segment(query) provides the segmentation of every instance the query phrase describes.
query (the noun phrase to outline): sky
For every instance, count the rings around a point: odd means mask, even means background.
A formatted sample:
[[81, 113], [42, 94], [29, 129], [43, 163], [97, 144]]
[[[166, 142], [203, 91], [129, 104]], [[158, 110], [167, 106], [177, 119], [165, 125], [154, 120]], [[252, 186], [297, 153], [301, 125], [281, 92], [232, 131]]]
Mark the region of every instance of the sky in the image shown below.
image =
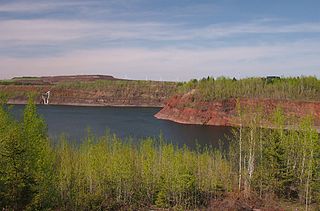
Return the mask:
[[111, 75], [117, 78], [180, 81], [211, 76], [215, 77], [223, 76], [240, 78], [271, 75], [292, 76], [311, 75], [320, 78], [320, 0], [314, 0], [123, 0], [50, 0], [46, 1], [32, 0], [0, 0], [0, 79], [6, 79], [17, 76], [38, 76], [88, 74], [98, 74]]

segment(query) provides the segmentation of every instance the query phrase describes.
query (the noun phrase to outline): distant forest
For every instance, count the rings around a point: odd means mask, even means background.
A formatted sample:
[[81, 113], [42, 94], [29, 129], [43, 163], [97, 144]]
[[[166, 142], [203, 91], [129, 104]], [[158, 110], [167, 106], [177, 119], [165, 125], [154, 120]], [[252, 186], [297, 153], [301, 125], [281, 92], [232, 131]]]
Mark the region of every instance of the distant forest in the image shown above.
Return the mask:
[[[196, 101], [208, 101], [232, 98], [264, 98], [286, 100], [295, 100], [316, 101], [320, 101], [320, 80], [312, 76], [290, 77], [256, 77], [240, 79], [223, 77], [224, 76], [215, 78], [210, 76], [200, 79], [201, 80], [193, 79], [187, 82], [168, 82], [154, 81], [132, 80], [108, 80], [84, 81], [69, 81], [59, 82], [50, 85], [52, 88], [61, 90], [72, 89], [95, 91], [110, 89], [124, 90], [129, 89], [141, 90], [141, 92], [145, 92], [155, 87], [161, 87], [162, 90], [166, 92], [168, 97], [172, 94], [184, 94], [194, 90], [193, 94]], [[0, 81], [0, 85], [25, 85], [36, 86], [47, 85], [49, 84], [44, 84], [36, 78], [26, 78], [29, 80], [23, 81], [15, 79]], [[22, 94], [25, 95], [24, 93], [14, 93], [13, 96]], [[9, 88], [5, 90], [10, 94], [12, 94]]]
[[246, 78], [238, 80], [234, 78], [219, 77], [217, 78], [209, 77], [198, 80], [194, 79], [188, 82], [178, 83], [178, 89], [180, 93], [187, 93], [194, 89], [195, 90], [194, 94], [195, 100], [202, 101], [210, 101], [218, 99], [239, 98], [265, 98], [287, 100], [307, 100], [320, 101], [320, 80], [315, 77], [308, 76], [310, 77], [294, 77], [282, 78], [278, 77], [254, 78]]

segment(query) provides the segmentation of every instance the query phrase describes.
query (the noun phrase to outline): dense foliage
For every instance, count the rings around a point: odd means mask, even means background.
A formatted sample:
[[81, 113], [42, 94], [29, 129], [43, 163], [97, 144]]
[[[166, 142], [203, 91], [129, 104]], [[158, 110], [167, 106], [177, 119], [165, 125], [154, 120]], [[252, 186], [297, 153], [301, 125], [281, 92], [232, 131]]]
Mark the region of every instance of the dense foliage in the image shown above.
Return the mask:
[[[319, 135], [313, 124], [312, 116], [306, 116], [300, 120], [300, 125], [294, 129], [285, 129], [286, 119], [281, 110], [277, 109], [273, 115], [269, 117], [264, 116], [256, 110], [243, 108], [238, 105], [238, 113], [240, 120], [240, 127], [234, 131], [233, 143], [230, 149], [230, 162], [238, 172], [238, 189], [245, 194], [255, 193], [262, 197], [270, 195], [292, 201], [299, 201], [305, 204], [307, 211], [312, 203], [320, 204], [320, 167], [320, 142]], [[270, 118], [276, 128], [272, 129], [266, 129], [262, 127], [264, 118]]]
[[194, 89], [195, 89], [195, 99], [202, 101], [208, 101], [217, 99], [240, 98], [264, 98], [279, 99], [302, 100], [320, 100], [320, 81], [315, 77], [300, 77], [278, 78], [246, 78], [238, 80], [224, 77], [219, 77], [215, 79], [213, 77], [209, 77], [198, 80], [195, 79], [184, 83], [179, 83], [179, 89], [180, 93], [186, 93]]
[[201, 149], [191, 150], [185, 147], [181, 148], [168, 144], [160, 137], [158, 141], [148, 138], [137, 144], [132, 144], [130, 140], [124, 141], [113, 135], [107, 134], [103, 137], [97, 138], [89, 134], [85, 141], [80, 146], [74, 147], [63, 137], [55, 147], [50, 146], [44, 121], [37, 115], [35, 106], [31, 100], [25, 109], [22, 121], [16, 121], [10, 116], [9, 107], [2, 103], [0, 109], [0, 207], [17, 210], [26, 209], [32, 210], [55, 209], [69, 210], [144, 209], [152, 207], [186, 209], [207, 206], [212, 198], [222, 197], [227, 193], [238, 191], [247, 196], [256, 195], [262, 198], [269, 196], [300, 202], [306, 205], [307, 210], [310, 204], [320, 203], [320, 149], [319, 136], [313, 128], [312, 119], [307, 117], [301, 121], [301, 127], [297, 130], [284, 130], [284, 124], [285, 118], [279, 109], [272, 118], [278, 129], [270, 130], [261, 128], [259, 123], [261, 118], [258, 114], [248, 120], [242, 108], [238, 107], [240, 119], [245, 127], [241, 126], [234, 131], [230, 148], [227, 153], [216, 149]]
[[54, 155], [48, 141], [46, 133], [46, 127], [44, 121], [37, 115], [35, 106], [30, 99], [29, 103], [25, 108], [23, 120], [20, 122], [15, 121], [9, 114], [6, 107], [2, 102], [0, 106], [0, 200], [0, 207], [9, 207], [18, 210], [25, 208], [31, 209], [49, 207], [54, 199], [55, 190], [53, 180], [54, 174], [53, 170], [54, 160]]

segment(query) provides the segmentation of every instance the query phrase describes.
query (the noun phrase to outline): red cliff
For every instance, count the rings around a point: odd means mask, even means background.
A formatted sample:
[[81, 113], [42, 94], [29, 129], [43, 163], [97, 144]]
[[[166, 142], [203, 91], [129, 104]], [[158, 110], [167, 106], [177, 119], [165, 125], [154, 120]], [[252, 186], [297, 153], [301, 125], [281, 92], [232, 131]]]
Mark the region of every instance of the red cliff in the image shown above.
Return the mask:
[[[167, 100], [163, 109], [155, 115], [156, 118], [174, 121], [175, 122], [189, 124], [197, 124], [223, 126], [235, 126], [239, 125], [239, 119], [237, 113], [237, 100], [235, 99], [218, 100], [209, 102], [195, 102], [192, 92], [184, 95], [177, 95]], [[312, 115], [315, 121], [316, 126], [320, 128], [320, 102], [293, 101], [285, 100], [259, 99], [240, 99], [239, 101], [240, 107], [250, 111], [260, 108], [265, 116], [270, 116], [274, 112], [276, 108], [280, 108], [288, 118], [289, 116], [292, 120], [290, 124], [294, 124], [296, 119], [300, 118], [307, 115]], [[264, 123], [268, 124], [267, 119]]]

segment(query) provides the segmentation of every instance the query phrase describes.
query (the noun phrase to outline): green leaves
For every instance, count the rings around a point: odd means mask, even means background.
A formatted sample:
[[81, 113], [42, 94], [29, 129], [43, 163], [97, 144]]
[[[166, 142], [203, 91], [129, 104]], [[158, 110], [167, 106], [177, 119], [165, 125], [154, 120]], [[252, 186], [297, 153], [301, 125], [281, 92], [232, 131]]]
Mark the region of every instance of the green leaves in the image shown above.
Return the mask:
[[25, 109], [24, 114], [24, 119], [20, 122], [16, 122], [9, 114], [4, 104], [0, 108], [0, 141], [1, 145], [0, 162], [0, 169], [2, 169], [0, 177], [0, 194], [3, 198], [1, 202], [0, 206], [5, 207], [9, 207], [15, 209], [42, 209], [46, 207], [52, 207], [54, 199], [54, 190], [53, 186], [54, 180], [53, 172], [54, 158], [48, 140], [46, 133], [44, 121], [37, 115], [35, 106], [31, 98]]
[[98, 139], [90, 136], [90, 140], [86, 140], [79, 148], [72, 148], [63, 141], [57, 149], [57, 164], [58, 184], [60, 207], [67, 209], [118, 209], [122, 208], [129, 209], [140, 209], [154, 205], [161, 207], [181, 207], [185, 209], [191, 209], [209, 203], [212, 196], [222, 193], [229, 189], [227, 180], [231, 180], [231, 169], [228, 162], [222, 158], [221, 154], [212, 150], [194, 152], [186, 148], [179, 149], [170, 144], [163, 143], [157, 144], [155, 140], [149, 138], [144, 140], [137, 146], [111, 135], [107, 135]]
[[[314, 127], [312, 116], [307, 116], [299, 120], [301, 122], [294, 128], [285, 128], [289, 121], [280, 109], [277, 109], [272, 116], [272, 124], [276, 127], [273, 129], [261, 129], [262, 121], [260, 117], [249, 116], [247, 127], [241, 128], [234, 133], [234, 141], [230, 152], [240, 156], [230, 155], [232, 162], [236, 169], [241, 169], [240, 186], [245, 190], [257, 191], [261, 197], [269, 194], [273, 194], [277, 197], [289, 200], [298, 200], [308, 206], [318, 200], [319, 192], [320, 189], [314, 187], [319, 187], [319, 150], [320, 144], [319, 139], [319, 135]], [[239, 108], [238, 110], [239, 114], [248, 112], [244, 111]], [[238, 147], [241, 139], [242, 146]], [[250, 170], [252, 170], [252, 177], [250, 177]], [[240, 157], [241, 162], [237, 163]], [[254, 113], [259, 115], [259, 111]]]
[[247, 127], [242, 127], [234, 133], [235, 139], [230, 148], [228, 156], [219, 150], [208, 148], [192, 150], [185, 147], [181, 148], [165, 143], [161, 134], [158, 140], [148, 138], [135, 145], [129, 140], [121, 140], [115, 135], [107, 134], [99, 139], [90, 133], [83, 144], [77, 147], [70, 145], [64, 137], [55, 149], [49, 144], [45, 122], [37, 113], [35, 104], [30, 100], [24, 111], [24, 115], [22, 121], [16, 121], [11, 117], [5, 104], [0, 105], [0, 207], [19, 210], [38, 210], [51, 209], [74, 210], [94, 210], [145, 209], [149, 207], [171, 208], [187, 210], [208, 205], [211, 199], [236, 190], [236, 185], [239, 181], [237, 174], [241, 172], [240, 183], [241, 190], [247, 190], [246, 194], [253, 192], [258, 193], [262, 197], [271, 194], [291, 200], [299, 200], [307, 206], [312, 203], [320, 203], [320, 149], [319, 134], [314, 130], [312, 117], [307, 117], [301, 121], [299, 127], [292, 129], [285, 129], [287, 119], [279, 109], [271, 118], [277, 129], [262, 129], [262, 116], [259, 112], [245, 111], [238, 105], [237, 110], [241, 119], [246, 122]]
[[219, 77], [216, 79], [209, 77], [198, 81], [194, 80], [180, 84], [179, 83], [178, 89], [180, 93], [187, 93], [193, 89], [197, 90], [194, 95], [198, 101], [205, 101], [220, 100], [232, 98], [267, 98], [285, 100], [283, 99], [300, 100], [320, 100], [320, 81], [315, 77], [292, 77], [268, 80], [265, 78], [247, 78], [236, 80], [224, 77]]

